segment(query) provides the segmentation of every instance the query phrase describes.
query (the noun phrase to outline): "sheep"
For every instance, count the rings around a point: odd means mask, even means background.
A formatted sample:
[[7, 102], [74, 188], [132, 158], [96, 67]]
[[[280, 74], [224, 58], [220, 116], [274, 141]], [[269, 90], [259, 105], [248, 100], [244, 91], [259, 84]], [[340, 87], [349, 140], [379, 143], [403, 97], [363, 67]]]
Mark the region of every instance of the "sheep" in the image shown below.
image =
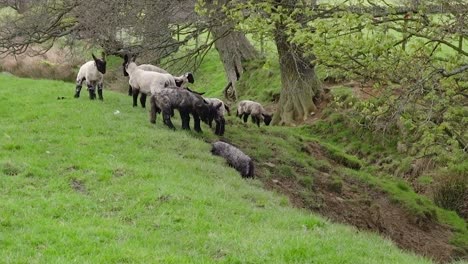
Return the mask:
[[[156, 66], [148, 64], [137, 65], [137, 69], [145, 71], [156, 72], [164, 75], [166, 77], [160, 77], [165, 79], [170, 78], [174, 79], [175, 86], [179, 87], [183, 87], [187, 83], [194, 83], [194, 79], [193, 74], [189, 72], [184, 74], [180, 76], [175, 76], [171, 75], [165, 70]], [[145, 108], [146, 102], [146, 98], [149, 93], [147, 91], [139, 89], [135, 89], [129, 81], [129, 88], [128, 93], [131, 97], [133, 94], [133, 106], [136, 107], [137, 105], [138, 94], [140, 94], [140, 103], [143, 108]], [[129, 55], [125, 55], [124, 59], [123, 68], [123, 76], [130, 76], [126, 69], [126, 65], [129, 63], [128, 56]], [[135, 62], [135, 55], [132, 59], [133, 62]], [[172, 85], [172, 82], [166, 85]]]
[[171, 116], [173, 116], [174, 109], [178, 109], [180, 113], [182, 121], [182, 129], [190, 130], [189, 121], [190, 123], [190, 114], [192, 114], [194, 121], [194, 130], [200, 133], [202, 132], [200, 125], [200, 119], [207, 124], [211, 114], [215, 112], [210, 104], [203, 99], [201, 95], [176, 87], [166, 87], [168, 88], [154, 89], [150, 98], [151, 109], [150, 114], [150, 122], [154, 124], [156, 121], [156, 114], [162, 112], [164, 124], [175, 131], [175, 128], [171, 121]]
[[254, 178], [254, 164], [251, 158], [247, 155], [237, 148], [225, 142], [218, 141], [213, 143], [212, 142], [212, 147], [211, 152], [212, 154], [220, 156], [224, 158], [230, 166], [234, 167], [240, 173], [242, 177], [247, 178], [247, 177]]
[[[173, 76], [176, 82], [176, 86], [179, 87], [183, 87], [187, 83], [194, 83], [194, 77], [192, 73], [188, 72], [180, 76]], [[150, 64], [142, 64], [138, 66], [138, 68], [147, 71], [151, 71], [156, 72], [170, 74], [166, 70]]]
[[256, 123], [259, 128], [260, 124], [261, 123], [259, 122], [264, 121], [265, 125], [269, 125], [272, 119], [272, 115], [267, 113], [260, 103], [248, 100], [243, 100], [239, 102], [236, 116], [240, 117], [238, 118], [243, 118], [244, 122], [247, 122], [247, 120], [250, 114], [252, 117], [252, 122]]
[[166, 87], [176, 87], [176, 82], [173, 76], [169, 74], [150, 71], [146, 71], [138, 68], [137, 64], [134, 61], [134, 57], [131, 61], [128, 56], [129, 55], [124, 55], [124, 70], [129, 76], [129, 84], [133, 91], [133, 107], [137, 106], [137, 102], [138, 94], [141, 92], [140, 102], [143, 108], [145, 108], [146, 98], [147, 94], [152, 94], [154, 90], [160, 89]]
[[224, 116], [227, 111], [228, 116], [229, 114], [230, 116], [230, 110], [228, 106], [221, 100], [217, 98], [203, 98], [211, 105], [215, 111], [216, 112], [211, 115], [210, 114], [210, 119], [208, 123], [209, 126], [212, 127], [212, 121], [214, 120], [216, 124], [215, 133], [216, 135], [223, 136], [225, 129], [225, 120]]
[[199, 95], [186, 90], [175, 87], [169, 87], [156, 90], [154, 94], [151, 95], [150, 101], [151, 105], [150, 120], [151, 124], [156, 122], [156, 113], [162, 112], [164, 123], [170, 128], [176, 130], [170, 119], [173, 114], [173, 109], [178, 109], [180, 113], [182, 121], [182, 129], [190, 130], [189, 124], [190, 120], [190, 112], [194, 118], [194, 129], [198, 132], [202, 132], [200, 126], [200, 117], [207, 124], [209, 117], [209, 115], [215, 111], [210, 109], [211, 106]]
[[93, 61], [89, 61], [81, 66], [76, 79], [76, 86], [74, 98], [80, 98], [80, 93], [82, 86], [83, 81], [86, 81], [91, 101], [96, 98], [95, 89], [97, 85], [98, 90], [99, 100], [103, 100], [102, 90], [103, 88], [103, 77], [106, 72], [106, 57], [103, 51], [101, 59], [96, 58], [94, 54], [92, 54]]

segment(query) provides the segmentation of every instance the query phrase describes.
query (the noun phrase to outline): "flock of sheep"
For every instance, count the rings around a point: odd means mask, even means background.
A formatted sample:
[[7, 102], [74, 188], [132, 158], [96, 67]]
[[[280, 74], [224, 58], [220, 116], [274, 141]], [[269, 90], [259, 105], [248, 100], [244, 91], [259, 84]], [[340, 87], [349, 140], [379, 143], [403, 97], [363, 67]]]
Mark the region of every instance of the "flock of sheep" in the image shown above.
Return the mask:
[[[223, 136], [225, 129], [225, 114], [230, 114], [230, 109], [223, 101], [217, 98], [202, 98], [203, 93], [193, 91], [185, 85], [194, 82], [193, 74], [189, 72], [179, 76], [175, 76], [156, 66], [148, 64], [137, 65], [134, 57], [124, 55], [123, 74], [129, 77], [129, 95], [133, 96], [133, 107], [137, 106], [138, 96], [140, 96], [140, 104], [144, 109], [146, 105], [146, 97], [150, 96], [150, 123], [156, 123], [157, 114], [161, 113], [164, 124], [170, 128], [176, 130], [170, 119], [174, 114], [174, 108], [179, 111], [182, 122], [182, 129], [190, 130], [190, 115], [194, 120], [194, 131], [201, 132], [200, 120], [212, 127], [213, 120], [216, 124], [215, 135]], [[89, 61], [82, 65], [78, 73], [76, 81], [75, 98], [79, 98], [83, 83], [86, 82], [91, 101], [96, 99], [96, 87], [99, 100], [103, 100], [103, 81], [106, 70], [106, 58], [103, 52], [101, 59], [92, 55], [93, 60]], [[254, 177], [254, 166], [251, 158], [235, 147], [224, 142], [219, 141], [212, 144], [212, 153], [221, 156], [226, 159], [228, 163], [241, 173], [242, 177]], [[247, 122], [249, 116], [258, 127], [262, 121], [269, 126], [273, 116], [266, 111], [260, 103], [248, 100], [243, 100], [238, 103], [237, 110], [237, 116]]]

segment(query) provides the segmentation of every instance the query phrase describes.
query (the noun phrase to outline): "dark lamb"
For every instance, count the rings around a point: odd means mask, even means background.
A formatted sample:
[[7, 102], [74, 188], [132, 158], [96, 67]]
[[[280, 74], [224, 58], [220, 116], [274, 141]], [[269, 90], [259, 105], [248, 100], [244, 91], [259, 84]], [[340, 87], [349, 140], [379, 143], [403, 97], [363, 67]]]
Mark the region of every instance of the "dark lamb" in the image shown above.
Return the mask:
[[175, 130], [175, 128], [171, 121], [175, 109], [179, 110], [182, 121], [182, 129], [190, 130], [190, 114], [192, 114], [194, 121], [194, 130], [198, 132], [202, 132], [200, 125], [200, 120], [208, 124], [211, 115], [215, 114], [215, 111], [211, 105], [207, 102], [198, 94], [182, 88], [174, 87], [166, 87], [168, 88], [155, 89], [150, 100], [151, 105], [150, 118], [150, 123], [155, 123], [157, 113], [162, 113], [164, 124], [170, 128]]

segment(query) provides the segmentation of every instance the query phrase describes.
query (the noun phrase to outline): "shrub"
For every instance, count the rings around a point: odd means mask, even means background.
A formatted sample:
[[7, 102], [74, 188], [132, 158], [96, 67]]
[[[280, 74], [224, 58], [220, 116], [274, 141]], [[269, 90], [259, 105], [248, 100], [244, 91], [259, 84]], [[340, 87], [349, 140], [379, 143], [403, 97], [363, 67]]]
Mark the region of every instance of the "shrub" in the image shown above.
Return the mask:
[[450, 174], [443, 179], [434, 189], [434, 202], [439, 206], [443, 208], [456, 211], [459, 214], [466, 219], [468, 216], [468, 190], [467, 185], [468, 181], [466, 174]]

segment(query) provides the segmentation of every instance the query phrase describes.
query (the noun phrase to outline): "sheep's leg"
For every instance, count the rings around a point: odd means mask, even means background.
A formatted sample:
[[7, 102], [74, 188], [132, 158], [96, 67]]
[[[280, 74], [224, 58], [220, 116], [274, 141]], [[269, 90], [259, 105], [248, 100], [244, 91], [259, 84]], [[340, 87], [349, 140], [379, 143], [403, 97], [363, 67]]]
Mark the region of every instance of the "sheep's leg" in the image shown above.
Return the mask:
[[249, 115], [248, 113], [244, 113], [243, 115], [243, 119], [244, 123], [246, 123], [248, 119]]
[[200, 125], [200, 117], [197, 115], [199, 114], [193, 113], [194, 123], [194, 130], [199, 133], [203, 133], [202, 132]]
[[133, 89], [131, 85], [129, 85], [128, 95], [131, 96], [133, 95]]
[[215, 134], [220, 136], [222, 135], [221, 132], [221, 124], [220, 120], [215, 120], [216, 124]]
[[225, 129], [225, 120], [226, 119], [222, 118], [220, 124], [220, 128], [219, 135], [222, 136], [224, 135]]
[[190, 120], [190, 116], [188, 112], [186, 111], [180, 111], [180, 114], [182, 122], [182, 129], [186, 130], [190, 130], [190, 124], [189, 126]]
[[99, 84], [98, 85], [98, 94], [99, 100], [103, 101], [103, 84], [101, 83]]
[[140, 95], [140, 103], [143, 109], [144, 108], [145, 108], [146, 103], [146, 99], [147, 95], [148, 94], [142, 93]]
[[260, 127], [260, 123], [261, 119], [257, 117], [256, 119], [256, 123], [258, 127]]
[[137, 102], [139, 93], [139, 89], [132, 88], [133, 98], [133, 107], [137, 107]]
[[81, 97], [80, 96], [80, 92], [82, 88], [82, 87], [81, 85], [77, 85], [76, 88], [74, 97], [77, 98]]
[[209, 118], [208, 124], [210, 128], [212, 128], [212, 124], [213, 120], [212, 118]]
[[91, 84], [86, 85], [88, 86], [89, 95], [91, 100], [94, 100], [96, 98], [95, 89]]
[[157, 113], [159, 109], [157, 108], [154, 97], [150, 97], [150, 104], [151, 108], [150, 113], [150, 123], [155, 124], [156, 122]]
[[75, 93], [74, 97], [77, 98], [81, 97], [80, 96], [80, 92], [82, 88], [82, 84], [84, 80], [85, 79], [82, 79], [78, 81], [77, 80]]
[[175, 128], [171, 121], [171, 111], [169, 108], [169, 112], [166, 108], [166, 110], [163, 110], [163, 118], [164, 122], [170, 129], [175, 130]]

